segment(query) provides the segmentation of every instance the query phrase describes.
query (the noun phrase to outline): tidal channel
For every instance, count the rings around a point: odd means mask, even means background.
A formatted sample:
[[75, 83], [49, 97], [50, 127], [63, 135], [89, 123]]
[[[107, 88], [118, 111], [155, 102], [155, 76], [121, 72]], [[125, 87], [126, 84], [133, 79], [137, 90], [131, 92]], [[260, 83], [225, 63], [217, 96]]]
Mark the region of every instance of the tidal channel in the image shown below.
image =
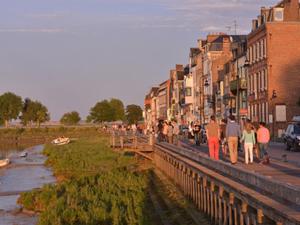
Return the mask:
[[24, 158], [20, 157], [21, 150], [17, 150], [13, 149], [9, 150], [4, 150], [0, 148], [0, 157], [8, 157], [12, 163], [4, 168], [0, 168], [0, 225], [10, 225], [14, 224], [21, 225], [33, 225], [37, 223], [37, 216], [26, 214], [21, 212], [20, 207], [17, 203], [17, 200], [21, 192], [29, 191], [33, 189], [42, 187], [45, 184], [54, 183], [56, 178], [52, 175], [52, 171], [44, 166], [46, 157], [42, 155], [43, 145], [41, 145], [23, 150], [29, 154]]

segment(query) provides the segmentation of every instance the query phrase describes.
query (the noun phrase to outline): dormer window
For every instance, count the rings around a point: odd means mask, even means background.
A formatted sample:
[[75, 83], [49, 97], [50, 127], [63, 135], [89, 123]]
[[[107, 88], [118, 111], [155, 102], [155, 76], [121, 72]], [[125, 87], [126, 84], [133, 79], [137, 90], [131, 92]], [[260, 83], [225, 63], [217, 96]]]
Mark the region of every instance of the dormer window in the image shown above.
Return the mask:
[[282, 8], [275, 8], [274, 7], [273, 12], [274, 21], [279, 22], [284, 20], [284, 9]]

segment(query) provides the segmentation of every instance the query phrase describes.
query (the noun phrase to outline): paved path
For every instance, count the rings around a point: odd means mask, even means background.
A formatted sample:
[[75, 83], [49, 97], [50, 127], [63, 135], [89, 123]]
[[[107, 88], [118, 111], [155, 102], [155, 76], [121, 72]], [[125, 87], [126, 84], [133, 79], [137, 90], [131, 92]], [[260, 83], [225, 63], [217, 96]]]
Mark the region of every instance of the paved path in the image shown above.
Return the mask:
[[285, 155], [287, 156], [287, 161], [289, 162], [297, 165], [300, 166], [300, 152], [288, 151], [287, 152], [285, 144], [281, 143], [272, 143], [270, 144], [269, 153], [272, 158], [274, 158], [280, 160], [282, 160], [282, 156]]
[[[270, 145], [270, 150], [269, 150], [271, 157], [271, 163], [267, 165], [260, 164], [256, 162], [254, 164], [250, 164], [246, 165], [244, 162], [244, 154], [240, 152], [239, 155], [239, 161], [236, 166], [255, 172], [255, 173], [263, 175], [272, 179], [275, 179], [287, 184], [300, 188], [300, 161], [297, 162], [298, 157], [300, 158], [300, 152], [288, 152], [284, 150], [284, 145], [275, 143]], [[196, 145], [183, 141], [181, 143], [182, 147], [186, 147], [196, 149], [204, 153], [208, 154], [208, 149], [207, 145], [196, 146]], [[281, 161], [281, 154], [286, 154], [287, 153], [289, 158], [293, 157], [291, 161], [285, 162]], [[221, 155], [221, 160], [229, 162], [229, 157], [222, 157]]]

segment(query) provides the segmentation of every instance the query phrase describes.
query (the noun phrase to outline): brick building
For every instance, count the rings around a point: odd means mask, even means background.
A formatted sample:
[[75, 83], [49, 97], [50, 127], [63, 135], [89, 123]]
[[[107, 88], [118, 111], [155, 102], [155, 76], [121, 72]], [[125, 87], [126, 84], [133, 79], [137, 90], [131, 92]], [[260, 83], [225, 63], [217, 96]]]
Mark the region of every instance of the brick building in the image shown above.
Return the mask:
[[184, 89], [183, 85], [184, 79], [184, 70], [183, 65], [176, 65], [176, 68], [170, 71], [170, 105], [171, 103], [170, 110], [170, 114], [169, 118], [170, 120], [175, 119], [180, 123], [181, 123], [181, 118], [183, 114], [182, 105], [183, 107], [184, 101]]
[[256, 19], [252, 21], [252, 30], [248, 37], [248, 48], [247, 55], [250, 65], [248, 69], [248, 102], [249, 100], [248, 112], [252, 121], [256, 122], [263, 121], [267, 123], [275, 136], [280, 136], [282, 132], [286, 127], [286, 122], [291, 121], [293, 116], [300, 115], [300, 107], [296, 106], [300, 95], [300, 17], [299, 0], [283, 0], [276, 5], [270, 8], [262, 7], [260, 15]]

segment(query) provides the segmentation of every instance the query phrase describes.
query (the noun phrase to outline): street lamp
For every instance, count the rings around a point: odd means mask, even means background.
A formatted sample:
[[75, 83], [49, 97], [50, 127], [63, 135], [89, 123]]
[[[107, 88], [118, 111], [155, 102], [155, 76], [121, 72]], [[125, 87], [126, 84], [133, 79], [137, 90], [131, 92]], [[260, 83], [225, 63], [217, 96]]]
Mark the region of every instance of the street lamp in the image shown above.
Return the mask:
[[[272, 131], [273, 141], [275, 138], [275, 120], [276, 122], [275, 117], [275, 104], [273, 104], [273, 109], [272, 114], [273, 118]], [[272, 95], [270, 99], [272, 101], [277, 98], [277, 95], [276, 90], [273, 90], [272, 93]]]

